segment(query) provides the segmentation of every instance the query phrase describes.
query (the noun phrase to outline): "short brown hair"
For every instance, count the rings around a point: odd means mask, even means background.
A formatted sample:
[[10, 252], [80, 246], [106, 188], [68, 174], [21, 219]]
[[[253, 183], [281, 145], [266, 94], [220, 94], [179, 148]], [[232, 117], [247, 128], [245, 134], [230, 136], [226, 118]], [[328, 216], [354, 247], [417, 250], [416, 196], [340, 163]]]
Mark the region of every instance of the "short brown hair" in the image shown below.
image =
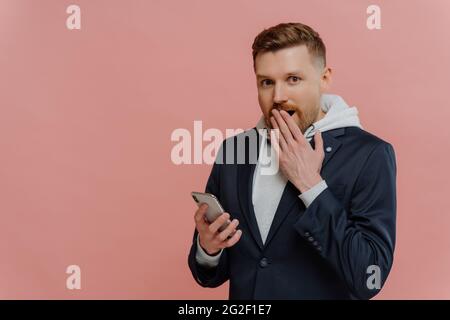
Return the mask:
[[264, 30], [257, 35], [252, 46], [253, 52], [253, 64], [255, 69], [255, 59], [258, 53], [267, 52], [273, 52], [282, 49], [304, 44], [308, 49], [309, 53], [316, 58], [326, 67], [326, 48], [318, 33], [310, 27], [301, 23], [281, 23], [277, 25]]

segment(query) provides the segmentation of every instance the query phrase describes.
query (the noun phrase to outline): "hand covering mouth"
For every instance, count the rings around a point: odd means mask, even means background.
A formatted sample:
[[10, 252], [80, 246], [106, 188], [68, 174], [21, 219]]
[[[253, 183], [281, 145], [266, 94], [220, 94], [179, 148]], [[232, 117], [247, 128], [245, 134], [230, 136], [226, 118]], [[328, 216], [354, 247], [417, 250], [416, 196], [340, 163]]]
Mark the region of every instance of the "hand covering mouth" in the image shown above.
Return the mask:
[[279, 109], [275, 109], [279, 111], [279, 112], [283, 110], [286, 111], [291, 117], [295, 112], [295, 110], [289, 110]]

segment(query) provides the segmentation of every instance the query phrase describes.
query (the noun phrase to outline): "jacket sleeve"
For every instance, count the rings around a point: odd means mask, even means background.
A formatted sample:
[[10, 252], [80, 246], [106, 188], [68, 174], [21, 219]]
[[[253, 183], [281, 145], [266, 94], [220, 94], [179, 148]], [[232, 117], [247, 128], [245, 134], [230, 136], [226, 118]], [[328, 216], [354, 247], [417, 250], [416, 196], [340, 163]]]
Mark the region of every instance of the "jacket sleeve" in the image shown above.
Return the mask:
[[[197, 237], [198, 233], [195, 228], [191, 247], [188, 258], [188, 265], [196, 282], [203, 287], [218, 287], [229, 279], [229, 270], [228, 265], [227, 250], [226, 248], [222, 251], [218, 265], [215, 267], [208, 267], [200, 265], [196, 260], [197, 242]], [[205, 189], [205, 192], [214, 194], [220, 201], [220, 170], [223, 162], [218, 163], [217, 159], [214, 164]], [[223, 143], [220, 149], [218, 155], [222, 155]]]
[[[360, 299], [370, 299], [378, 293], [386, 280], [392, 266], [395, 241], [396, 215], [396, 167], [394, 150], [390, 144], [382, 142], [373, 149], [359, 173], [351, 195], [351, 201], [348, 212], [328, 187], [322, 191], [295, 223], [294, 227], [317, 251], [321, 256], [329, 262], [347, 285], [354, 296]], [[379, 280], [379, 286], [373, 281], [377, 275]]]

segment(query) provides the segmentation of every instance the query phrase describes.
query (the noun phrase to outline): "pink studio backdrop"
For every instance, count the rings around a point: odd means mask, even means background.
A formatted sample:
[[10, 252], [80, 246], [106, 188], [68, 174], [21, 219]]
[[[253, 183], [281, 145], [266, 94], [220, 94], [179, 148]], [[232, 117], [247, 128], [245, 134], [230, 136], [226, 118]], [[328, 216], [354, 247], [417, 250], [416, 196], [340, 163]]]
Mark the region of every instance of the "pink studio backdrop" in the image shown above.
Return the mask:
[[[203, 129], [252, 128], [260, 116], [251, 58], [251, 44], [258, 31], [281, 22], [303, 22], [318, 30], [327, 45], [329, 63], [334, 71], [333, 92], [342, 96], [351, 105], [357, 106], [365, 129], [392, 143], [396, 151], [398, 171], [398, 218], [396, 254], [393, 269], [379, 299], [450, 299], [450, 217], [447, 212], [450, 175], [447, 168], [450, 158], [448, 119], [450, 115], [448, 97], [450, 50], [447, 33], [450, 28], [450, 2], [446, 0], [422, 1], [342, 1], [251, 1], [96, 0], [53, 1], [0, 0], [0, 299], [227, 299], [228, 283], [217, 289], [203, 289], [195, 283], [187, 266], [187, 257], [194, 229], [193, 213], [196, 207], [189, 194], [192, 190], [203, 190], [211, 168], [208, 164], [176, 166], [171, 160], [171, 133], [178, 128], [186, 128], [193, 134], [193, 121], [203, 120]], [[375, 3], [381, 7], [381, 31], [366, 28], [367, 7]], [[66, 7], [76, 3], [81, 9], [81, 30], [68, 30]], [[74, 264], [81, 267], [81, 290], [68, 290], [66, 268]]]

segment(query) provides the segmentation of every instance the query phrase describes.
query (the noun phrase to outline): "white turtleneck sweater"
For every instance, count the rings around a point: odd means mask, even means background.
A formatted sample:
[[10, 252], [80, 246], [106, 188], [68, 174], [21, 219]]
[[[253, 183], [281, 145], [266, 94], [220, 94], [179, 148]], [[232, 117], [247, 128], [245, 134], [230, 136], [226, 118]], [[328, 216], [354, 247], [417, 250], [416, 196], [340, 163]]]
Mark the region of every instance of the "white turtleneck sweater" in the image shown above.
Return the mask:
[[[273, 161], [278, 161], [275, 151], [272, 148], [270, 154], [267, 152], [261, 152], [255, 169], [253, 178], [252, 199], [256, 219], [263, 243], [265, 242], [277, 208], [282, 196], [287, 180], [279, 169], [275, 175], [261, 174], [264, 162], [273, 164]], [[310, 141], [318, 130], [322, 132], [338, 128], [355, 126], [362, 128], [359, 120], [357, 108], [353, 107], [350, 108], [340, 96], [328, 94], [323, 94], [321, 98], [321, 108], [325, 112], [325, 116], [320, 120], [311, 125], [304, 133], [305, 138]], [[216, 255], [212, 256], [206, 253], [200, 245], [199, 240], [197, 236], [197, 246], [196, 259], [199, 264], [208, 267], [213, 267], [217, 266], [223, 249]], [[307, 208], [321, 192], [327, 188], [327, 183], [323, 180], [299, 196]], [[260, 129], [264, 129], [266, 125], [262, 116], [255, 128]], [[268, 146], [266, 139], [262, 139], [262, 144], [260, 150], [266, 150], [265, 147]]]

